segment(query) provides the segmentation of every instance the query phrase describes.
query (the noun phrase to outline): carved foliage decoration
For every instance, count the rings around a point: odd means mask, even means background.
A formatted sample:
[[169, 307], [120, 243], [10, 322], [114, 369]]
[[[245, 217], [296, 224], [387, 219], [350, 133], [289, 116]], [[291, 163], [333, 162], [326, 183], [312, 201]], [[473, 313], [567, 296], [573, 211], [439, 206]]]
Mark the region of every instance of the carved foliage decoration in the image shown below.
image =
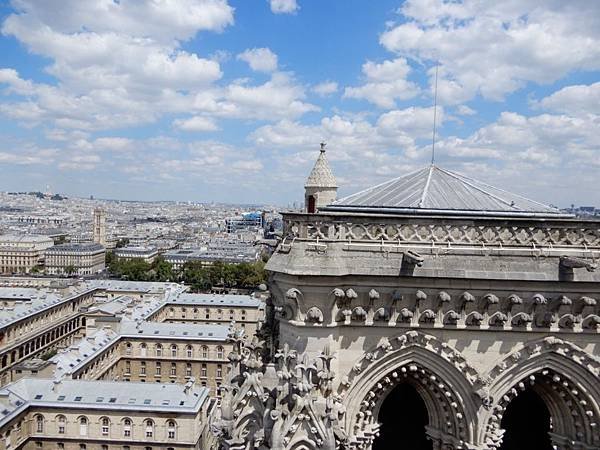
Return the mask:
[[272, 424], [270, 448], [277, 449], [291, 449], [302, 448], [308, 450], [335, 450], [337, 440], [344, 440], [344, 433], [338, 422], [344, 412], [338, 397], [333, 394], [332, 383], [335, 375], [331, 369], [331, 362], [334, 357], [327, 345], [315, 361], [309, 361], [305, 354], [300, 364], [297, 360], [297, 354], [286, 346], [277, 353], [279, 383], [275, 403], [269, 414]]
[[231, 370], [222, 388], [223, 401], [221, 407], [221, 420], [213, 426], [213, 430], [228, 449], [244, 449], [245, 444], [249, 442], [258, 447], [264, 440], [264, 429], [263, 418], [265, 410], [265, 392], [262, 381], [263, 376], [261, 355], [263, 342], [255, 338], [251, 342], [244, 345], [244, 339], [240, 330], [231, 329], [228, 340], [233, 343], [233, 350], [228, 356], [231, 363]]
[[[465, 291], [451, 294], [446, 291], [430, 293], [420, 290], [403, 293], [399, 290], [388, 293], [383, 293], [374, 289], [359, 295], [353, 288], [336, 288], [332, 291], [331, 314], [335, 321], [341, 324], [370, 326], [384, 322], [389, 326], [429, 327], [434, 326], [462, 326], [486, 328], [490, 327], [506, 329], [514, 328], [530, 330], [538, 328], [595, 332], [600, 326], [600, 312], [594, 298], [588, 297], [572, 298], [564, 294], [551, 298], [539, 293], [523, 298], [516, 294], [501, 297], [492, 292], [482, 293]], [[299, 315], [308, 323], [321, 323], [317, 318], [318, 312], [311, 309], [310, 317]], [[298, 299], [300, 291], [289, 289], [288, 297]], [[327, 311], [321, 311], [328, 318]]]

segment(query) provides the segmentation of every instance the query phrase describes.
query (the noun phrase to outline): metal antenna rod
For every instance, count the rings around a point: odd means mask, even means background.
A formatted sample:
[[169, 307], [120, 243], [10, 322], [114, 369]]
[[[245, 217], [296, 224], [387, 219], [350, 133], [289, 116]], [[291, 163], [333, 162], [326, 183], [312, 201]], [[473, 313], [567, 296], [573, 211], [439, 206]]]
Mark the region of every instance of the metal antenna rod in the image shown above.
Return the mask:
[[438, 80], [438, 76], [439, 60], [436, 64], [435, 78], [434, 101], [434, 112], [433, 127], [432, 144], [432, 148], [431, 163], [433, 166], [435, 159], [435, 149], [436, 129], [437, 107], [437, 100]]

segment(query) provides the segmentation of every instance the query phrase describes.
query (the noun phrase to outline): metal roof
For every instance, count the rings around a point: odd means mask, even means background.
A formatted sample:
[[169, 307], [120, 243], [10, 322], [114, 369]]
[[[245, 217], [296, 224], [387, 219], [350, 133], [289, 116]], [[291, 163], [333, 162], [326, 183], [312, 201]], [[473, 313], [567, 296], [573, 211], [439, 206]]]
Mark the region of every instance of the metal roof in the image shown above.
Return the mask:
[[0, 235], [0, 242], [4, 244], [5, 243], [40, 243], [53, 242], [51, 238], [47, 236], [43, 235], [28, 235], [8, 234]]
[[[36, 296], [28, 298], [22, 297], [23, 302], [19, 303], [17, 297], [11, 299], [16, 301], [14, 305], [0, 308], [0, 329], [4, 328], [14, 323], [47, 310], [61, 303], [67, 302], [75, 297], [84, 295], [89, 293], [93, 293], [95, 288], [78, 291], [74, 291], [64, 296], [51, 292], [40, 290]], [[8, 292], [16, 288], [2, 288], [2, 292]]]
[[142, 322], [138, 323], [132, 322], [126, 322], [121, 324], [120, 335], [124, 338], [149, 338], [190, 339], [198, 340], [219, 341], [225, 342], [229, 334], [229, 326], [222, 325], [208, 324], [179, 323], [157, 322]]
[[95, 243], [68, 243], [66, 244], [61, 244], [53, 246], [46, 250], [46, 253], [69, 252], [83, 252], [102, 251], [106, 249], [101, 244]]
[[383, 183], [338, 200], [324, 209], [327, 210], [343, 210], [347, 211], [376, 210], [384, 211], [389, 210], [400, 212], [406, 211], [457, 214], [481, 213], [485, 212], [500, 216], [541, 215], [555, 217], [564, 215], [558, 209], [490, 185], [454, 172], [433, 165]]
[[183, 293], [178, 296], [168, 300], [167, 302], [169, 305], [176, 304], [181, 304], [203, 306], [224, 306], [222, 307], [238, 306], [250, 308], [257, 308], [262, 305], [262, 301], [255, 297], [248, 295], [241, 295], [223, 294], [219, 295], [211, 294], [199, 294]]
[[89, 380], [23, 378], [2, 388], [0, 393], [9, 399], [4, 404], [4, 409], [0, 414], [0, 425], [2, 425], [28, 406], [36, 406], [61, 410], [69, 408], [164, 412], [174, 414], [197, 413], [209, 396], [209, 389], [189, 382], [185, 385], [168, 383], [164, 384]]

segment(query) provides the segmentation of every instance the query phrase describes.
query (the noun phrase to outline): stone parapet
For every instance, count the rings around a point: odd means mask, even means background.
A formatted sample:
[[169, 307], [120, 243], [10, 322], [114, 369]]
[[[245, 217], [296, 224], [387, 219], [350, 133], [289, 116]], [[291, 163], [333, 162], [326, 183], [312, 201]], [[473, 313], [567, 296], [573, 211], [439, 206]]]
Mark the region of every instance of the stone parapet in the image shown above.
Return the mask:
[[441, 218], [436, 216], [369, 215], [341, 213], [324, 213], [316, 214], [284, 213], [284, 246], [294, 240], [303, 240], [328, 242], [335, 241], [358, 242], [390, 242], [412, 244], [503, 246], [536, 248], [545, 247], [559, 247], [593, 249], [600, 250], [600, 221], [587, 221], [576, 219], [537, 220], [533, 219], [488, 218], [448, 217]]

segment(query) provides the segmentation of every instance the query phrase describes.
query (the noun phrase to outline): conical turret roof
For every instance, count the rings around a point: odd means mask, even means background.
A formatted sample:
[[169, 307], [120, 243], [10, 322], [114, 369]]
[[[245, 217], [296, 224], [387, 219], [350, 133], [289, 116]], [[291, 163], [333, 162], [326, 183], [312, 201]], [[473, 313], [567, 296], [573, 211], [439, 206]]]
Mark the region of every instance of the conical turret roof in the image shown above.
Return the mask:
[[325, 144], [321, 144], [320, 154], [305, 184], [305, 187], [338, 188], [337, 182], [329, 166], [329, 164], [325, 155]]
[[451, 214], [480, 214], [488, 216], [522, 216], [541, 215], [553, 217], [566, 215], [556, 208], [492, 186], [486, 183], [485, 183], [433, 165], [391, 180], [338, 200], [324, 209], [331, 210], [352, 210], [356, 211], [375, 210], [390, 212], [416, 212]]

